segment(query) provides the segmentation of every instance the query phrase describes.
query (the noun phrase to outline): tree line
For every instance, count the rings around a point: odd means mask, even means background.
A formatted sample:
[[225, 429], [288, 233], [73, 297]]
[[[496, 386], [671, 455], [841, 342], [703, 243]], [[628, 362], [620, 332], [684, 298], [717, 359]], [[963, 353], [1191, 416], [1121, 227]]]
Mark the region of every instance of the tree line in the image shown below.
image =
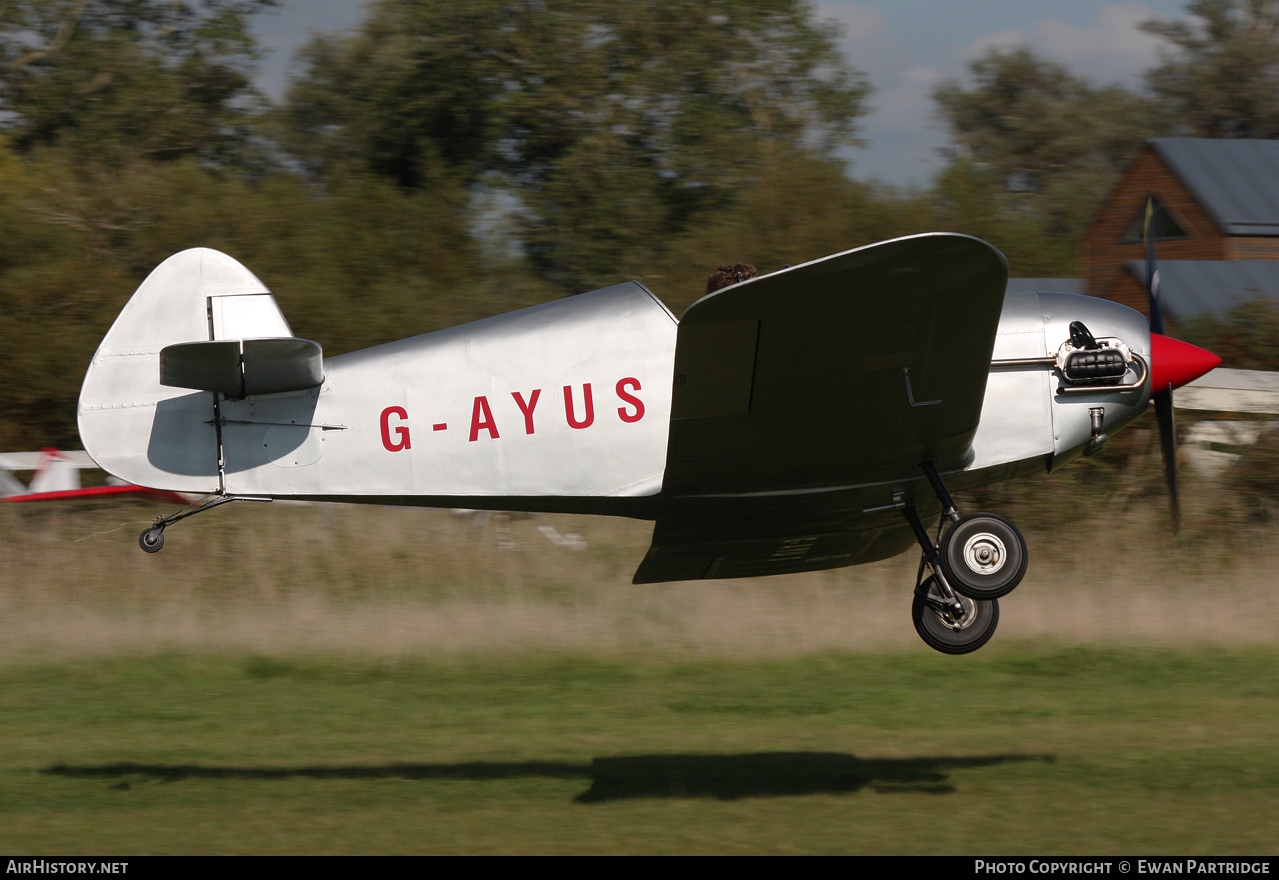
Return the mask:
[[297, 76], [276, 103], [256, 92], [252, 17], [269, 13], [276, 0], [0, 0], [0, 449], [76, 446], [75, 400], [88, 359], [129, 294], [155, 265], [178, 250], [198, 245], [224, 249], [270, 285], [298, 335], [321, 340], [330, 355], [637, 277], [678, 312], [699, 295], [705, 275], [719, 263], [747, 259], [765, 271], [892, 236], [935, 229], [971, 232], [1002, 248], [1018, 276], [1072, 276], [1075, 238], [1105, 193], [1147, 138], [1165, 134], [1279, 138], [1279, 0], [1193, 0], [1184, 20], [1149, 22], [1165, 49], [1139, 90], [1093, 83], [1026, 49], [990, 52], [972, 64], [967, 81], [940, 85], [934, 100], [951, 138], [945, 167], [927, 187], [902, 189], [850, 177], [840, 151], [857, 144], [874, 86], [837, 48], [838, 33], [805, 0], [476, 0], [463, 4], [378, 0], [352, 33], [315, 36], [300, 53]]

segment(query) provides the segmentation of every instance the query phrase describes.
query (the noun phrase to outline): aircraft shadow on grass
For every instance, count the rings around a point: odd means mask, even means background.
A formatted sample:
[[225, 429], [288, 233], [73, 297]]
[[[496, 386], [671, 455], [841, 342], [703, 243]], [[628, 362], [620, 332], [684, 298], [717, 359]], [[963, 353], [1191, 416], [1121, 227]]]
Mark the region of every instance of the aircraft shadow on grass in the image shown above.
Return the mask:
[[851, 793], [867, 788], [882, 793], [904, 792], [950, 794], [957, 790], [949, 780], [951, 771], [1025, 762], [1053, 762], [1053, 756], [1018, 754], [989, 756], [862, 759], [846, 753], [806, 752], [769, 752], [731, 755], [668, 754], [594, 758], [589, 764], [551, 761], [430, 763], [398, 763], [378, 765], [333, 765], [302, 767], [245, 767], [190, 764], [150, 764], [130, 762], [79, 766], [59, 764], [42, 770], [43, 774], [63, 777], [119, 780], [113, 788], [128, 789], [133, 781], [175, 782], [191, 779], [273, 780], [295, 778], [323, 779], [496, 780], [539, 777], [557, 779], [589, 779], [590, 788], [573, 799], [580, 803], [597, 803], [638, 798], [710, 798], [724, 800], [758, 797]]

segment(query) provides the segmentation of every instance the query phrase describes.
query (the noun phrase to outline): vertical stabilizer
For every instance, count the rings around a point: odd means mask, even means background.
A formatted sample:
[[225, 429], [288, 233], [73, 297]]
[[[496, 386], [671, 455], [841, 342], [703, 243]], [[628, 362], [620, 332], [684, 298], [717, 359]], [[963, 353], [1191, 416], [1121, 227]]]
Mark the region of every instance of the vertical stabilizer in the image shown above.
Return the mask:
[[81, 488], [78, 465], [68, 458], [64, 457], [55, 449], [46, 449], [41, 452], [40, 460], [29, 486], [29, 492], [34, 493], [65, 492], [78, 490]]
[[97, 350], [83, 383], [78, 408], [79, 431], [86, 450], [100, 467], [123, 480], [143, 486], [195, 493], [212, 493], [220, 490], [218, 435], [214, 422], [214, 393], [167, 386], [160, 384], [160, 351], [169, 344], [293, 335], [267, 287], [236, 260], [212, 249], [196, 248], [174, 255], [157, 267], [134, 293]]

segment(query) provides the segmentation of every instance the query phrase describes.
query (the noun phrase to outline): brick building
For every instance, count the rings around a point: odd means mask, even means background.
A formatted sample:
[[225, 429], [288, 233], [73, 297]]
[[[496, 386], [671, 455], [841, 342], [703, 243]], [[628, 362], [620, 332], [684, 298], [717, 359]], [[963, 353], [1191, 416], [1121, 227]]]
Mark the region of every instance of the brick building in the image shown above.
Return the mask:
[[1222, 318], [1238, 303], [1263, 296], [1279, 303], [1279, 140], [1160, 138], [1150, 140], [1103, 202], [1078, 242], [1078, 263], [1085, 291], [1129, 306], [1146, 314], [1144, 222], [1148, 197], [1154, 200], [1153, 227], [1157, 250], [1161, 294], [1168, 323], [1210, 312]]

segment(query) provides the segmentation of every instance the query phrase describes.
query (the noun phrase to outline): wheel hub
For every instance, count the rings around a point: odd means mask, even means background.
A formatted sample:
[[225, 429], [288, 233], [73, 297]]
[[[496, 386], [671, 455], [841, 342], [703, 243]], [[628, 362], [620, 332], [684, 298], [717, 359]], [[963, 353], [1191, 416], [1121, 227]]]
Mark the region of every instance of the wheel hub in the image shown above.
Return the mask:
[[962, 556], [967, 567], [977, 575], [988, 576], [998, 573], [1006, 563], [1008, 555], [1005, 545], [999, 537], [989, 532], [983, 532], [971, 536], [965, 542], [962, 549]]
[[957, 597], [963, 608], [963, 615], [957, 615], [952, 611], [934, 610], [938, 618], [945, 626], [954, 631], [958, 632], [972, 625], [976, 617], [976, 603], [970, 598], [961, 595]]

